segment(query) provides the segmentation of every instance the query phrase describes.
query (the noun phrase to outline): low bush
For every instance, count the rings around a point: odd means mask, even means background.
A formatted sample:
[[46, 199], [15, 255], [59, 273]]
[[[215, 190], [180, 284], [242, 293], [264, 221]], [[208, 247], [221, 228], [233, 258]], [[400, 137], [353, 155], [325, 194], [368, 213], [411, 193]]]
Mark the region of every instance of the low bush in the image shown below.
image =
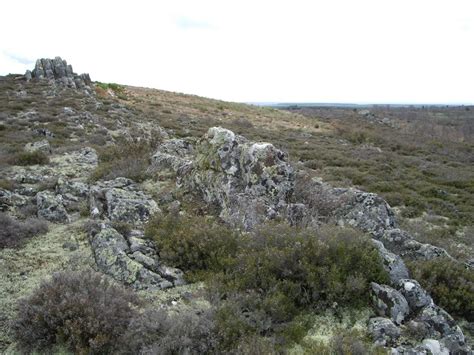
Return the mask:
[[18, 165], [24, 166], [31, 165], [44, 165], [49, 163], [49, 157], [44, 153], [39, 151], [35, 151], [33, 152], [23, 152], [19, 153], [13, 157], [12, 163]]
[[119, 177], [125, 177], [138, 182], [145, 180], [148, 176], [147, 171], [152, 150], [152, 146], [147, 143], [137, 143], [124, 141], [111, 146], [99, 148], [99, 164], [90, 177], [93, 182], [101, 179], [110, 180]]
[[214, 353], [218, 343], [215, 328], [214, 314], [213, 310], [204, 310], [197, 313], [193, 311], [183, 311], [179, 313], [170, 315], [166, 311], [158, 309], [159, 310], [147, 310], [132, 320], [130, 324], [129, 329], [124, 336], [124, 343], [127, 345], [120, 352], [130, 354], [205, 354]]
[[46, 222], [37, 218], [29, 218], [23, 221], [16, 220], [5, 213], [0, 212], [0, 248], [18, 248], [28, 239], [37, 235], [46, 233], [48, 230], [48, 226]]
[[170, 215], [157, 218], [148, 223], [146, 234], [157, 242], [163, 262], [186, 270], [188, 279], [207, 281], [210, 302], [217, 305], [216, 319], [221, 351], [227, 351], [238, 348], [241, 341], [255, 337], [271, 337], [280, 347], [296, 342], [304, 336], [309, 326], [297, 318], [306, 312], [322, 310], [330, 306], [345, 307], [367, 306], [369, 302], [367, 289], [370, 281], [387, 283], [388, 279], [380, 261], [378, 253], [367, 238], [351, 229], [328, 228], [316, 232], [292, 227], [285, 224], [268, 224], [251, 233], [238, 233], [212, 219], [206, 219], [189, 216]]
[[210, 217], [206, 218], [189, 215], [183, 216], [171, 213], [165, 216], [159, 216], [153, 219], [148, 223], [145, 231], [145, 235], [154, 240], [160, 253], [160, 257], [164, 262], [189, 272], [188, 279], [196, 279], [193, 274], [202, 271], [225, 271], [235, 258], [238, 246], [238, 237], [235, 232]]
[[100, 274], [89, 271], [81, 272], [62, 272], [54, 274], [51, 280], [43, 282], [33, 293], [30, 297], [20, 300], [18, 307], [18, 315], [13, 325], [14, 336], [21, 350], [28, 353], [38, 350], [44, 351], [58, 344], [66, 346], [69, 350], [79, 354], [100, 354], [113, 353], [124, 346], [121, 340], [132, 318], [136, 316], [135, 306], [139, 305], [139, 301], [133, 292], [113, 284]]
[[474, 322], [474, 273], [462, 264], [446, 258], [439, 258], [427, 261], [412, 261], [407, 264], [414, 278], [418, 280], [423, 287], [429, 292], [434, 299], [435, 303], [447, 310], [451, 315], [462, 317], [470, 322]]

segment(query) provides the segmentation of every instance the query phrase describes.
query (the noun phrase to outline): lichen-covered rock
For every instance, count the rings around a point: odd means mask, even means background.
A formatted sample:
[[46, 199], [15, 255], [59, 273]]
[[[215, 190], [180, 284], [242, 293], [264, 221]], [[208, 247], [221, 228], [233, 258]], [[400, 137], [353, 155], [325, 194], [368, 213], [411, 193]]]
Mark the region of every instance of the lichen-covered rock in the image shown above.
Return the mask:
[[400, 325], [405, 319], [405, 318], [410, 312], [408, 304], [406, 300], [401, 293], [387, 285], [382, 285], [372, 282], [371, 285], [371, 294], [375, 311], [377, 312], [379, 316], [388, 316], [395, 324]]
[[119, 221], [138, 224], [146, 222], [150, 216], [160, 211], [155, 201], [149, 196], [140, 190], [136, 184], [131, 180], [124, 178], [119, 178], [112, 180], [98, 183], [90, 188], [89, 200], [91, 213], [93, 210], [97, 217], [101, 216], [109, 219], [113, 221]]
[[193, 153], [193, 146], [189, 141], [182, 139], [170, 139], [159, 146], [159, 147], [152, 157], [152, 162], [150, 170], [151, 172], [155, 172], [167, 169], [177, 172], [185, 166], [192, 163], [191, 156]]
[[183, 177], [184, 184], [191, 190], [198, 190], [204, 198], [206, 202], [218, 205], [221, 209], [220, 217], [230, 224], [248, 229], [267, 219], [272, 219], [278, 216], [284, 216], [289, 198], [293, 191], [294, 183], [294, 174], [285, 154], [268, 143], [258, 143], [250, 142], [241, 136], [235, 135], [232, 131], [219, 127], [211, 127], [196, 147], [197, 154], [192, 168], [189, 173]]
[[397, 224], [394, 213], [386, 201], [379, 196], [375, 194], [348, 188], [345, 194], [348, 202], [336, 212], [339, 224], [355, 227], [376, 237], [378, 237], [383, 234], [385, 230], [396, 228]]
[[407, 279], [409, 276], [408, 270], [400, 256], [394, 254], [389, 251], [384, 247], [383, 243], [377, 240], [372, 239], [373, 243], [377, 249], [382, 259], [384, 269], [386, 270], [389, 276], [392, 285], [397, 285], [399, 281], [403, 279]]
[[400, 328], [393, 323], [390, 319], [382, 317], [377, 317], [369, 319], [368, 331], [371, 336], [376, 344], [382, 346], [392, 346], [396, 344], [396, 342], [400, 336], [401, 332]]
[[83, 74], [79, 75], [73, 72], [72, 66], [67, 64], [67, 62], [59, 57], [55, 57], [54, 59], [37, 59], [35, 67], [32, 72], [28, 70], [25, 74], [25, 78], [28, 82], [33, 79], [39, 79], [37, 80], [46, 79], [53, 80], [57, 83], [64, 86], [76, 89], [77, 88], [89, 88], [92, 82], [88, 74]]
[[419, 311], [419, 312], [414, 321], [418, 323], [422, 329], [422, 332], [428, 336], [426, 337], [438, 340], [452, 353], [467, 354], [468, 352], [468, 347], [463, 332], [452, 317], [445, 311], [441, 308], [433, 304], [430, 304]]
[[404, 257], [419, 260], [428, 260], [440, 257], [449, 257], [448, 253], [443, 249], [429, 244], [424, 244], [414, 240], [412, 236], [406, 232], [397, 228], [395, 229], [388, 229], [380, 236], [380, 240], [382, 241], [386, 248], [395, 253]]
[[30, 202], [30, 198], [21, 194], [3, 189], [0, 188], [0, 211], [4, 212], [13, 210], [18, 207], [24, 206]]
[[432, 299], [416, 280], [410, 279], [401, 279], [398, 283], [398, 289], [407, 301], [411, 310], [415, 312], [424, 307], [433, 304], [433, 300]]
[[69, 222], [70, 218], [63, 204], [63, 200], [61, 195], [57, 195], [52, 193], [48, 191], [43, 191], [36, 194], [37, 212], [38, 216], [52, 222]]
[[48, 140], [42, 140], [35, 142], [27, 143], [24, 148], [26, 152], [41, 152], [47, 154], [51, 154], [51, 147]]
[[[106, 225], [102, 225], [99, 232], [90, 234], [90, 241], [97, 266], [100, 270], [117, 280], [136, 289], [163, 289], [184, 283], [182, 273], [174, 268], [175, 272], [168, 271], [166, 267], [159, 264], [156, 251], [152, 254], [146, 255], [138, 250], [133, 251], [129, 246], [130, 242], [122, 235], [114, 229]], [[137, 244], [136, 239], [140, 239], [135, 237], [135, 243]]]

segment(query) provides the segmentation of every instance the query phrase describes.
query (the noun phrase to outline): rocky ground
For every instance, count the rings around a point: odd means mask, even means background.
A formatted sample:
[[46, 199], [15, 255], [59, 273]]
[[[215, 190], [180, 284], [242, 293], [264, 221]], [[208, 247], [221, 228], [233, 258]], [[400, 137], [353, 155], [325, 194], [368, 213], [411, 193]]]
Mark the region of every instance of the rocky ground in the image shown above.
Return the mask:
[[[144, 236], [144, 229], [150, 218], [166, 211], [184, 211], [190, 195], [198, 197], [199, 205], [194, 207], [216, 215], [227, 224], [237, 229], [249, 231], [268, 220], [286, 221], [294, 227], [317, 228], [324, 223], [355, 228], [371, 236], [390, 277], [389, 285], [372, 284], [370, 291], [373, 301], [372, 308], [359, 313], [355, 327], [370, 335], [374, 343], [389, 349], [395, 354], [429, 353], [436, 354], [471, 354], [469, 342], [456, 320], [440, 307], [418, 281], [411, 278], [404, 261], [446, 258], [458, 263], [444, 248], [418, 241], [401, 226], [397, 212], [380, 196], [351, 187], [334, 187], [324, 182], [274, 144], [257, 139], [255, 131], [268, 132], [297, 126], [299, 135], [312, 135], [331, 129], [324, 121], [316, 123], [305, 116], [276, 110], [250, 107], [143, 89], [93, 84], [88, 76], [74, 74], [67, 62], [58, 59], [40, 60], [32, 72], [0, 78], [1, 120], [1, 163], [0, 211], [20, 220], [32, 216], [48, 221], [49, 231], [28, 240], [19, 248], [0, 249], [0, 351], [14, 352], [15, 346], [8, 332], [9, 322], [15, 315], [16, 300], [30, 293], [42, 280], [58, 270], [95, 269], [131, 288], [162, 308], [205, 307], [200, 284], [186, 284], [183, 271], [162, 263], [156, 245]], [[311, 329], [307, 336], [325, 338], [336, 325]], [[319, 324], [336, 323], [330, 316], [318, 315]], [[139, 150], [139, 156], [125, 149], [129, 143]], [[422, 337], [410, 337], [410, 329], [417, 328]], [[298, 345], [290, 352], [298, 353]]]

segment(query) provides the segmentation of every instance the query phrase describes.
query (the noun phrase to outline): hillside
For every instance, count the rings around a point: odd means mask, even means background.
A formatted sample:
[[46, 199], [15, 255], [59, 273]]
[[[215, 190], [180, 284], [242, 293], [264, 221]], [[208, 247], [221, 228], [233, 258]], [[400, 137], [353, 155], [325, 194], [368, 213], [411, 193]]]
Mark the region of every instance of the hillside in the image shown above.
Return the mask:
[[[366, 111], [343, 108], [294, 108], [283, 110], [226, 102], [159, 90], [92, 82], [88, 75], [76, 75], [64, 60], [39, 60], [31, 73], [0, 77], [0, 216], [4, 229], [0, 237], [0, 351], [98, 353], [384, 353], [389, 349], [399, 354], [414, 352], [469, 354], [474, 320], [474, 195], [474, 107], [401, 108], [377, 107]], [[116, 302], [97, 302], [102, 297]]]

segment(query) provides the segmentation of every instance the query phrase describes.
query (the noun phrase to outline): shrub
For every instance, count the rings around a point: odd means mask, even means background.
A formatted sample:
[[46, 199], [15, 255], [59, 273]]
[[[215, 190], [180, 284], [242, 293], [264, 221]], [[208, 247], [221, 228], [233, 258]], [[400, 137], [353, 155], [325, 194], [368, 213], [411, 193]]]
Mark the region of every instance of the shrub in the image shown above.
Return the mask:
[[113, 284], [100, 274], [89, 271], [82, 272], [62, 272], [53, 274], [52, 279], [41, 284], [30, 297], [20, 300], [18, 307], [18, 315], [13, 325], [13, 333], [21, 349], [26, 352], [37, 350], [46, 350], [57, 344], [65, 344], [72, 352], [84, 354], [96, 354], [111, 353], [122, 347], [120, 340], [130, 321], [136, 314], [133, 306], [140, 304], [133, 292]]
[[127, 346], [124, 352], [132, 354], [203, 354], [212, 353], [216, 350], [217, 342], [214, 318], [214, 313], [212, 309], [200, 311], [198, 314], [192, 311], [185, 311], [175, 314], [170, 315], [165, 310], [154, 310], [146, 311], [131, 321], [128, 332], [124, 335], [124, 342]]
[[17, 154], [13, 159], [13, 164], [24, 166], [31, 165], [44, 165], [49, 163], [49, 158], [45, 153], [38, 151], [35, 151], [31, 152], [22, 152]]
[[285, 224], [268, 224], [251, 233], [238, 233], [212, 220], [187, 216], [172, 215], [155, 219], [148, 224], [146, 234], [157, 242], [161, 258], [167, 263], [191, 272], [191, 280], [201, 279], [207, 282], [210, 302], [217, 305], [216, 319], [221, 351], [227, 351], [238, 348], [243, 339], [262, 336], [272, 338], [280, 344], [286, 344], [297, 341], [306, 334], [307, 326], [301, 320], [296, 321], [298, 316], [310, 310], [321, 310], [333, 305], [355, 307], [369, 305], [367, 289], [370, 281], [385, 283], [389, 282], [377, 252], [368, 238], [350, 229], [327, 228], [316, 232], [306, 229], [298, 229]]
[[446, 258], [439, 258], [428, 261], [414, 261], [407, 264], [414, 278], [418, 280], [423, 287], [428, 290], [436, 303], [447, 310], [452, 315], [463, 317], [470, 322], [474, 322], [474, 273], [463, 265]]
[[16, 248], [21, 246], [27, 239], [37, 235], [46, 233], [49, 230], [46, 221], [35, 218], [29, 218], [24, 221], [18, 221], [4, 213], [0, 213], [0, 248]]
[[211, 270], [217, 272], [220, 270], [226, 270], [235, 255], [238, 245], [238, 236], [231, 230], [210, 217], [206, 218], [188, 215], [183, 216], [172, 213], [165, 216], [158, 216], [150, 221], [146, 227], [145, 234], [148, 238], [153, 238], [160, 253], [160, 257], [164, 262], [187, 271], [195, 272]]
[[147, 143], [121, 142], [114, 145], [103, 148], [99, 150], [99, 164], [92, 174], [91, 179], [93, 182], [101, 179], [110, 180], [119, 177], [125, 177], [138, 182], [145, 180], [148, 176], [147, 171], [152, 147]]

